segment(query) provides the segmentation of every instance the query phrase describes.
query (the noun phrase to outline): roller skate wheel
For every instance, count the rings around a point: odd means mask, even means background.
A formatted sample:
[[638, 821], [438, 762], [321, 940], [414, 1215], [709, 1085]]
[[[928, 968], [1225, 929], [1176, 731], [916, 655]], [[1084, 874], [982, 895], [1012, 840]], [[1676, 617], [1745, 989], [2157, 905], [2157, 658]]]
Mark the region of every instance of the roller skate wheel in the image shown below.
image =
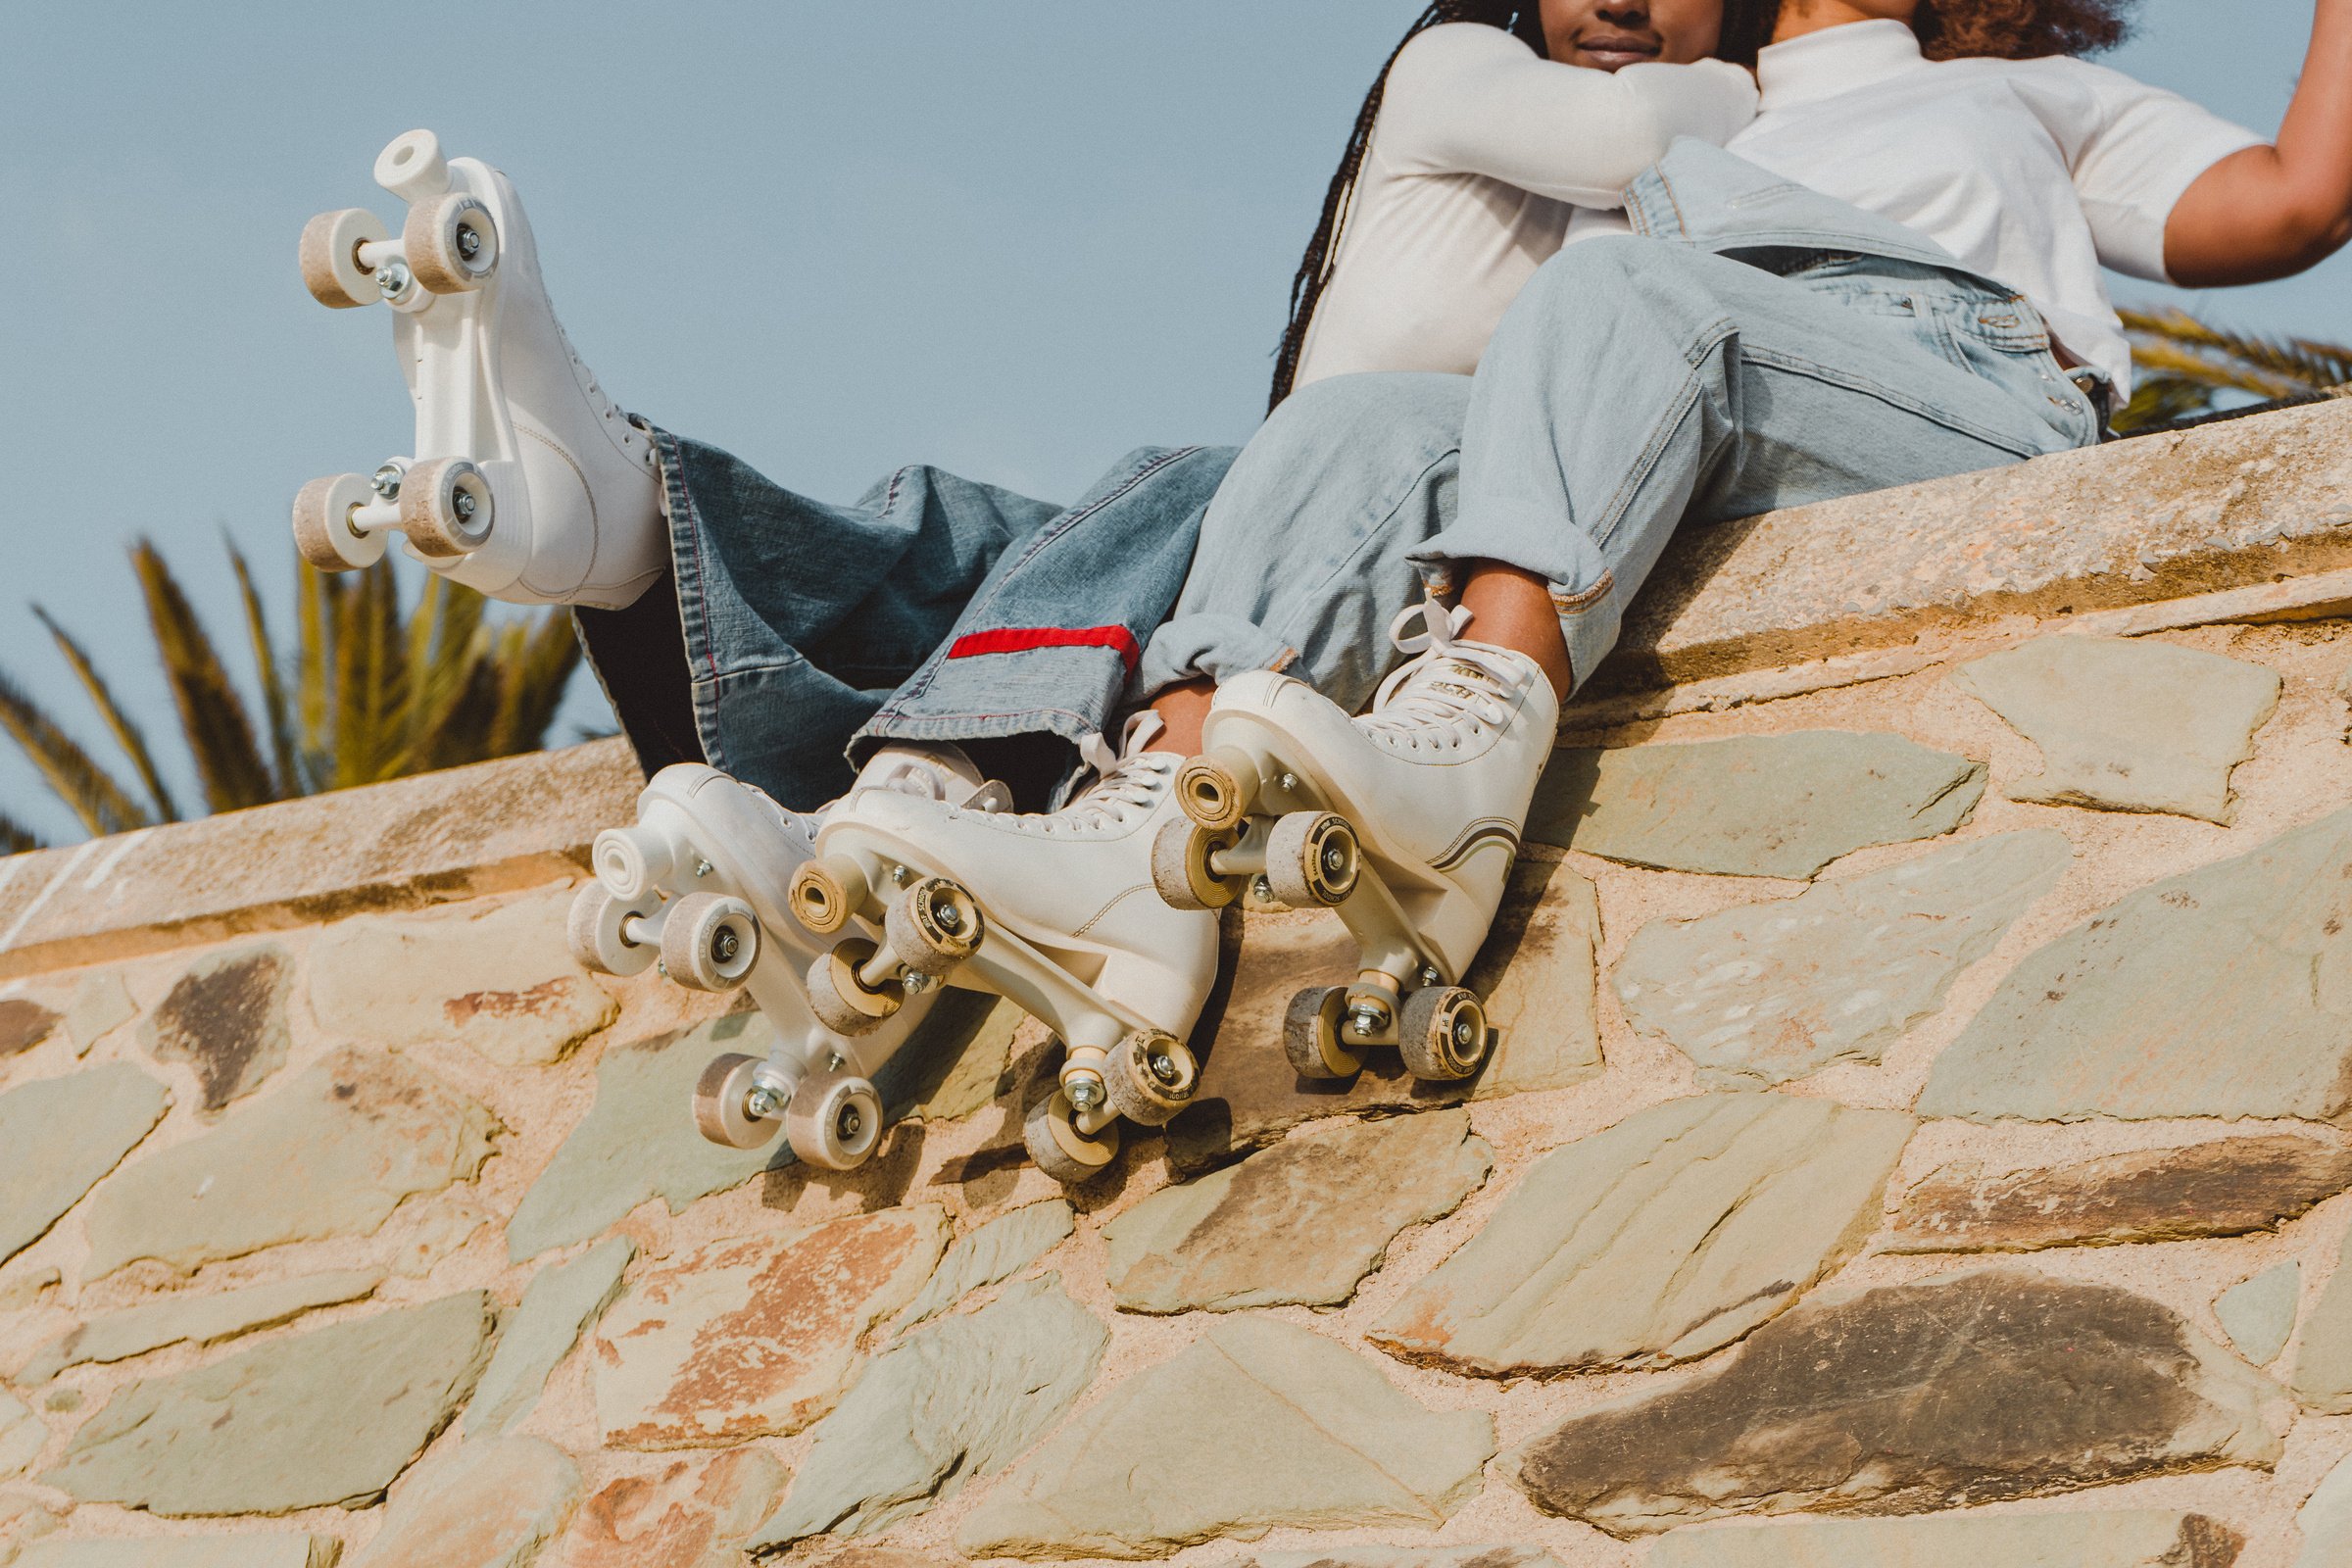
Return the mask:
[[1153, 883], [1164, 902], [1179, 909], [1220, 909], [1231, 904], [1242, 892], [1243, 880], [1223, 878], [1209, 865], [1210, 855], [1234, 847], [1233, 834], [1201, 828], [1188, 819], [1173, 819], [1163, 824], [1154, 838], [1152, 860]]
[[874, 943], [861, 939], [847, 939], [813, 960], [808, 974], [808, 1001], [820, 1023], [837, 1034], [856, 1037], [872, 1031], [899, 1010], [905, 1000], [903, 987], [888, 984], [878, 989], [866, 987], [858, 972], [869, 962], [876, 950]]
[[1358, 841], [1350, 824], [1332, 812], [1294, 812], [1279, 817], [1267, 837], [1266, 875], [1275, 900], [1294, 907], [1332, 906], [1344, 902], [1353, 891], [1361, 868]]
[[830, 936], [844, 929], [865, 898], [867, 883], [857, 862], [839, 856], [818, 858], [806, 862], [794, 873], [788, 892], [788, 903], [796, 918], [814, 935]]
[[1213, 831], [1229, 831], [1238, 828], [1250, 809], [1259, 785], [1255, 764], [1247, 755], [1233, 748], [1220, 748], [1188, 760], [1178, 770], [1176, 788], [1179, 804], [1185, 814], [1200, 827]]
[[379, 154], [373, 166], [373, 177], [378, 185], [409, 203], [418, 203], [443, 194], [449, 187], [449, 171], [436, 134], [428, 129], [413, 129], [392, 140]]
[[292, 529], [299, 553], [308, 564], [323, 572], [363, 569], [383, 559], [388, 542], [381, 533], [362, 533], [351, 527], [351, 513], [374, 500], [374, 492], [366, 476], [347, 473], [310, 481], [297, 495], [291, 513]]
[[307, 221], [300, 238], [299, 259], [304, 283], [312, 296], [322, 304], [339, 310], [375, 304], [381, 297], [371, 270], [361, 266], [357, 254], [361, 245], [389, 237], [384, 221], [366, 209], [345, 209], [318, 215]]
[[1063, 1185], [1078, 1186], [1101, 1174], [1116, 1157], [1120, 1144], [1119, 1125], [1115, 1120], [1106, 1123], [1098, 1134], [1088, 1135], [1075, 1125], [1074, 1113], [1066, 1095], [1057, 1088], [1050, 1095], [1037, 1101], [1023, 1120], [1023, 1142], [1038, 1169]]
[[759, 952], [760, 934], [756, 913], [743, 900], [700, 892], [685, 896], [671, 904], [662, 929], [661, 951], [663, 967], [670, 980], [692, 989], [714, 993], [734, 990], [748, 978]]
[[1189, 1105], [1199, 1083], [1197, 1059], [1184, 1044], [1162, 1031], [1144, 1029], [1131, 1032], [1110, 1053], [1104, 1076], [1112, 1108], [1121, 1116], [1144, 1126], [1163, 1126]]
[[694, 1118], [698, 1132], [710, 1143], [735, 1150], [752, 1151], [765, 1146], [785, 1124], [773, 1115], [754, 1115], [753, 1093], [762, 1088], [759, 1075], [763, 1061], [752, 1055], [729, 1054], [715, 1057], [704, 1068], [693, 1094]]
[[894, 956], [910, 971], [934, 978], [945, 975], [977, 952], [984, 934], [985, 916], [969, 893], [953, 881], [932, 876], [916, 881], [887, 909], [884, 932]]
[[592, 882], [582, 888], [571, 905], [566, 921], [567, 945], [575, 958], [589, 970], [626, 977], [641, 973], [652, 966], [657, 956], [653, 947], [629, 942], [624, 935], [623, 921], [642, 912], [616, 897], [600, 883]]
[[1353, 1076], [1361, 1070], [1361, 1058], [1340, 1042], [1339, 1029], [1346, 1014], [1348, 995], [1346, 987], [1311, 987], [1295, 994], [1285, 1015], [1283, 1041], [1286, 1057], [1298, 1077], [1310, 1080], [1336, 1080]]
[[407, 472], [400, 490], [401, 526], [417, 552], [429, 558], [458, 558], [478, 549], [489, 539], [494, 519], [494, 499], [488, 479], [474, 464], [462, 458], [440, 458], [416, 463]]
[[592, 863], [599, 880], [619, 898], [632, 901], [657, 895], [659, 881], [674, 868], [665, 842], [640, 828], [610, 828], [599, 833], [592, 847]]
[[1430, 987], [1412, 993], [1405, 999], [1398, 1020], [1398, 1043], [1406, 1068], [1417, 1079], [1428, 1081], [1454, 1081], [1474, 1076], [1487, 1060], [1491, 1037], [1483, 1007], [1475, 994], [1461, 987]]
[[883, 1129], [883, 1106], [873, 1084], [862, 1078], [822, 1073], [806, 1079], [796, 1091], [785, 1113], [786, 1137], [800, 1160], [826, 1170], [849, 1171], [864, 1164], [877, 1148]]
[[488, 209], [477, 196], [453, 190], [412, 205], [403, 228], [403, 249], [415, 278], [429, 292], [440, 295], [463, 293], [481, 287], [494, 272], [500, 252], [497, 230]]

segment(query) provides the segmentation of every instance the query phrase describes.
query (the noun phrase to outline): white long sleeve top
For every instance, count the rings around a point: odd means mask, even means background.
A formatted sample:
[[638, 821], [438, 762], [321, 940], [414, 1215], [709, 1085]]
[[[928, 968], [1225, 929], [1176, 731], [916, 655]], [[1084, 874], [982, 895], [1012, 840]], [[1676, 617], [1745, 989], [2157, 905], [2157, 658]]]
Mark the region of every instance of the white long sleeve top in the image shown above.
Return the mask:
[[1311, 321], [1295, 384], [1365, 370], [1473, 371], [1504, 312], [1538, 267], [1560, 249], [1575, 209], [1618, 209], [1626, 186], [1685, 134], [1722, 143], [1745, 126], [1755, 112], [1757, 89], [1747, 72], [1721, 62], [1633, 65], [1614, 74], [1550, 63], [1505, 30], [1477, 24], [1450, 24], [1415, 35], [1396, 61], [1368, 145], [1332, 276]]

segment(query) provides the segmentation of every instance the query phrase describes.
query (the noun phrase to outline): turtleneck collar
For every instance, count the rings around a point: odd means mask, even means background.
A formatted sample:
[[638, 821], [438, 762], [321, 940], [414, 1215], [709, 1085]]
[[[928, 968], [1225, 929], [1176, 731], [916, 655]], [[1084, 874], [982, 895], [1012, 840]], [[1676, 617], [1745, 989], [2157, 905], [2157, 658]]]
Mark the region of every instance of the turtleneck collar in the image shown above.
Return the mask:
[[1926, 65], [1917, 37], [1908, 24], [1891, 20], [1876, 20], [1833, 26], [1765, 47], [1760, 53], [1757, 70], [1763, 113], [1816, 102], [1893, 78]]

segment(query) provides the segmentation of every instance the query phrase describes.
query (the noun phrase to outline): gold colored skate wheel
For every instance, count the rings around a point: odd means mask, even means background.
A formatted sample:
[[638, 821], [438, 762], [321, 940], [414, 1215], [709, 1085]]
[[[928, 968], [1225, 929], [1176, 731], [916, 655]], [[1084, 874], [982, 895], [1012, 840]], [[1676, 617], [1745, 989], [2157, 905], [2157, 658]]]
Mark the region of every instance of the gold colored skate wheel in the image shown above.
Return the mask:
[[1181, 808], [1196, 824], [1212, 831], [1230, 831], [1238, 828], [1252, 807], [1261, 784], [1254, 760], [1240, 749], [1226, 747], [1192, 758], [1180, 766], [1175, 787]]
[[788, 904], [795, 917], [812, 934], [829, 937], [843, 930], [867, 897], [867, 882], [858, 863], [846, 857], [830, 856], [807, 861], [795, 871], [788, 890]]
[[1037, 1101], [1023, 1120], [1023, 1142], [1037, 1168], [1063, 1185], [1076, 1186], [1096, 1178], [1115, 1160], [1120, 1145], [1119, 1124], [1113, 1119], [1092, 1136], [1081, 1131], [1074, 1122], [1074, 1113], [1065, 1094], [1058, 1088]]
[[1152, 862], [1154, 885], [1164, 902], [1179, 909], [1221, 909], [1234, 902], [1244, 890], [1246, 879], [1221, 877], [1210, 865], [1210, 856], [1232, 849], [1239, 840], [1232, 832], [1203, 829], [1186, 818], [1164, 822], [1154, 838]]
[[306, 288], [320, 304], [337, 309], [359, 308], [379, 302], [381, 297], [371, 270], [359, 263], [359, 246], [389, 237], [383, 220], [365, 209], [347, 209], [318, 214], [306, 222], [299, 243], [299, 265]]
[[1311, 987], [1295, 994], [1285, 1015], [1283, 1042], [1286, 1058], [1298, 1076], [1314, 1082], [1350, 1078], [1362, 1070], [1361, 1058], [1340, 1042], [1340, 1027], [1347, 1011], [1348, 990], [1344, 987]]
[[471, 462], [462, 458], [437, 458], [413, 464], [403, 479], [399, 497], [400, 526], [419, 554], [436, 559], [452, 559], [471, 553], [488, 542], [494, 523], [494, 496], [486, 475]]
[[879, 988], [867, 988], [858, 972], [873, 958], [877, 945], [864, 939], [851, 938], [815, 958], [808, 972], [808, 992], [811, 1009], [826, 1028], [851, 1038], [868, 1033], [895, 1014], [905, 1003], [904, 988], [891, 982]]
[[978, 952], [987, 924], [980, 906], [967, 891], [948, 878], [930, 877], [915, 881], [886, 911], [885, 935], [893, 956], [912, 972], [935, 978], [947, 974]]
[[486, 206], [477, 196], [452, 191], [411, 205], [403, 229], [403, 249], [413, 273], [423, 288], [436, 295], [464, 293], [481, 287], [496, 270], [500, 252], [497, 228]]
[[1190, 1104], [1199, 1081], [1198, 1063], [1190, 1050], [1173, 1036], [1152, 1028], [1132, 1031], [1110, 1052], [1104, 1074], [1111, 1106], [1119, 1115], [1144, 1126], [1163, 1126]]
[[1454, 1081], [1474, 1076], [1487, 1061], [1493, 1036], [1477, 995], [1462, 987], [1429, 987], [1411, 993], [1404, 1001], [1397, 1023], [1398, 1044], [1406, 1068], [1415, 1078], [1425, 1081]]
[[361, 569], [373, 564], [385, 555], [388, 542], [382, 533], [361, 533], [351, 526], [352, 514], [375, 498], [368, 479], [354, 472], [311, 480], [298, 494], [292, 506], [291, 522], [299, 553], [312, 567], [328, 572]]
[[1295, 907], [1334, 906], [1344, 902], [1354, 891], [1360, 872], [1360, 849], [1352, 825], [1334, 812], [1290, 812], [1277, 819], [1267, 838], [1265, 876], [1276, 901]]
[[744, 1151], [757, 1150], [771, 1142], [782, 1124], [772, 1116], [754, 1116], [749, 1102], [752, 1094], [759, 1086], [759, 1070], [763, 1064], [759, 1057], [731, 1053], [711, 1058], [700, 1076], [692, 1100], [695, 1123], [699, 1133], [708, 1141], [718, 1146]]

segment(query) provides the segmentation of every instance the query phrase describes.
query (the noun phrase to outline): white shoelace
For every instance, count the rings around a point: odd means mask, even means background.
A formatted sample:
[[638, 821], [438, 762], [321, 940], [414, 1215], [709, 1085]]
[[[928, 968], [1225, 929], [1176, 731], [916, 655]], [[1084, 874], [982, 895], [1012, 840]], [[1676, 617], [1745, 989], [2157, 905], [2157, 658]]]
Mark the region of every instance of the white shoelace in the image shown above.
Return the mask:
[[[1390, 734], [1417, 749], [1428, 734], [1453, 729], [1466, 715], [1498, 730], [1506, 726], [1517, 692], [1519, 670], [1498, 651], [1456, 640], [1473, 615], [1458, 606], [1449, 611], [1433, 598], [1400, 612], [1390, 627], [1391, 640], [1399, 651], [1418, 656], [1392, 673], [1379, 689], [1371, 711], [1356, 721], [1368, 732]], [[1416, 633], [1409, 629], [1417, 619], [1423, 628]]]
[[1056, 822], [1079, 828], [1097, 828], [1123, 823], [1130, 808], [1150, 808], [1161, 795], [1176, 762], [1167, 755], [1147, 750], [1165, 727], [1159, 716], [1147, 710], [1128, 719], [1116, 753], [1099, 733], [1080, 741], [1081, 757], [1100, 776], [1067, 808], [1043, 819], [1048, 832]]

